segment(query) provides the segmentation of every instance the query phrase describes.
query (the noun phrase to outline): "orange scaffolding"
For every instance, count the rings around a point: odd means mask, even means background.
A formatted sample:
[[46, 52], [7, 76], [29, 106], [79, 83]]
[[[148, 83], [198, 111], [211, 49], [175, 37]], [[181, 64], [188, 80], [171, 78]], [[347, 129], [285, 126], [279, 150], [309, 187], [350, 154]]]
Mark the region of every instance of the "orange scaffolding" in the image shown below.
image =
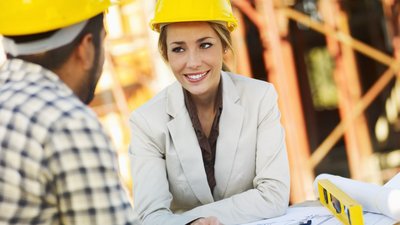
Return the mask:
[[[249, 18], [259, 31], [263, 47], [264, 65], [269, 75], [270, 80], [275, 86], [279, 95], [279, 104], [282, 114], [282, 121], [286, 129], [287, 141], [287, 146], [291, 169], [291, 202], [295, 203], [314, 198], [312, 185], [315, 175], [315, 169], [328, 154], [339, 140], [344, 136], [351, 177], [360, 180], [379, 182], [380, 178], [379, 168], [376, 164], [370, 169], [365, 169], [373, 163], [373, 153], [365, 119], [364, 112], [391, 81], [399, 71], [400, 61], [400, 36], [397, 28], [390, 30], [394, 48], [394, 57], [388, 55], [351, 37], [349, 32], [347, 14], [341, 7], [338, 0], [329, 0], [319, 1], [319, 10], [325, 19], [324, 23], [314, 20], [307, 15], [293, 9], [287, 4], [295, 1], [269, 0], [253, 0], [254, 7], [249, 0], [231, 0], [236, 9]], [[302, 98], [291, 44], [287, 38], [289, 31], [289, 20], [295, 21], [313, 30], [325, 35], [327, 45], [329, 52], [335, 60], [334, 80], [338, 87], [339, 101], [338, 107], [341, 120], [333, 130], [317, 148], [311, 150], [302, 105]], [[354, 50], [388, 67], [370, 89], [363, 94], [361, 93], [359, 77], [354, 56]], [[122, 116], [122, 120], [126, 122], [130, 111], [126, 92], [127, 87], [122, 86], [118, 77], [114, 77], [115, 83], [110, 91], [116, 100], [111, 109], [118, 111]], [[233, 66], [243, 74], [251, 74], [251, 68], [246, 46], [243, 42], [244, 31], [240, 26], [238, 32], [233, 33], [236, 46], [241, 56], [240, 65]], [[397, 15], [392, 15], [392, 8], [395, 1], [387, 0], [382, 0], [385, 12], [387, 23], [393, 23], [392, 27], [398, 26]], [[115, 70], [112, 58], [108, 55], [109, 69], [113, 75], [118, 74]], [[99, 107], [95, 110], [109, 112], [109, 107]], [[237, 19], [242, 20], [240, 13]]]
[[[260, 32], [260, 37], [263, 43], [265, 59], [265, 66], [270, 76], [270, 80], [276, 87], [280, 97], [279, 102], [282, 113], [282, 120], [287, 132], [287, 142], [291, 171], [292, 189], [291, 198], [292, 204], [313, 198], [312, 183], [314, 176], [314, 169], [331, 150], [340, 138], [344, 136], [350, 172], [352, 178], [366, 181], [381, 182], [379, 168], [373, 159], [373, 153], [364, 112], [372, 102], [376, 98], [395, 76], [399, 69], [400, 61], [351, 37], [349, 32], [347, 14], [341, 7], [338, 0], [329, 0], [319, 1], [319, 8], [325, 19], [324, 23], [316, 21], [308, 16], [285, 5], [285, 1], [274, 1], [256, 0], [255, 8], [246, 0], [231, 0], [234, 5], [253, 22]], [[326, 36], [328, 50], [335, 60], [334, 80], [338, 88], [339, 100], [339, 110], [341, 121], [316, 150], [310, 151], [303, 112], [301, 105], [301, 100], [291, 45], [286, 39], [289, 19], [302, 24]], [[360, 85], [359, 76], [354, 55], [354, 51], [361, 53], [389, 67], [368, 91], [362, 96]], [[392, 1], [384, 1], [385, 7], [391, 7]], [[399, 47], [395, 51], [400, 55]]]

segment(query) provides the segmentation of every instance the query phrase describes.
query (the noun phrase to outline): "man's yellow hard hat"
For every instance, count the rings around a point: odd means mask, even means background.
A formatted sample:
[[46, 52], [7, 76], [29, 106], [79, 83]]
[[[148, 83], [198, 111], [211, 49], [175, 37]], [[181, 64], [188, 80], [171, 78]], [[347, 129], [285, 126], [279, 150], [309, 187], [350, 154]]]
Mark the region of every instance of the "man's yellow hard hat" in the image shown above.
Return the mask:
[[158, 0], [156, 4], [154, 17], [150, 23], [151, 29], [158, 32], [160, 31], [160, 25], [165, 24], [177, 22], [204, 21], [213, 21], [226, 22], [226, 25], [229, 30], [232, 31], [237, 27], [237, 20], [233, 15], [230, 0]]
[[25, 35], [40, 33], [65, 27], [88, 19], [106, 10], [111, 4], [110, 0], [0, 0], [0, 7], [2, 11], [0, 14], [0, 34], [12, 36]]

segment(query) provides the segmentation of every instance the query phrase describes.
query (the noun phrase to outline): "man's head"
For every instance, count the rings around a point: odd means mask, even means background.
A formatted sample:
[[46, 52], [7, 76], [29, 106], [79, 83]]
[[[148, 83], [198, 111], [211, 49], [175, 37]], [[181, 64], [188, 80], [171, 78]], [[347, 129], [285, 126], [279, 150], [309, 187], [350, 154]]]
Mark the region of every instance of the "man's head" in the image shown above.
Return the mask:
[[[17, 14], [8, 13], [0, 15], [0, 19], [6, 19], [6, 21], [13, 21], [13, 23], [0, 22], [0, 33], [4, 36], [3, 40], [4, 48], [7, 54], [7, 58], [18, 58], [30, 62], [38, 64], [56, 73], [73, 91], [84, 103], [89, 103], [93, 98], [95, 88], [101, 73], [104, 60], [104, 54], [103, 43], [105, 35], [103, 20], [103, 12], [107, 9], [110, 4], [110, 0], [55, 0], [50, 3], [44, 0], [28, 1], [22, 1], [18, 0], [11, 3], [0, 3], [0, 7], [5, 4], [12, 11]], [[25, 26], [17, 16], [22, 14], [24, 18]], [[19, 12], [27, 9], [31, 9], [26, 12]], [[32, 23], [26, 22], [34, 19]], [[46, 2], [46, 7], [41, 7]], [[85, 6], [83, 7], [73, 8], [77, 6]], [[13, 18], [15, 17], [15, 25]]]

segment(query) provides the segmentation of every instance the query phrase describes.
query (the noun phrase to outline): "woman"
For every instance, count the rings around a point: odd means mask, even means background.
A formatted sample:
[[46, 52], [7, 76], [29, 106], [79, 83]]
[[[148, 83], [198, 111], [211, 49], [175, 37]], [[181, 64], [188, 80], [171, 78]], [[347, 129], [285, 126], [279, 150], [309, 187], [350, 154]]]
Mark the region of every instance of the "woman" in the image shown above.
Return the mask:
[[222, 71], [224, 54], [232, 49], [230, 33], [236, 26], [229, 0], [158, 0], [155, 16], [151, 23], [153, 29], [160, 32], [159, 43], [160, 52], [178, 80], [131, 114], [130, 122], [132, 137], [130, 150], [134, 190], [134, 206], [143, 224], [153, 225], [158, 224], [239, 224], [284, 214], [288, 204], [290, 180], [283, 128], [280, 123], [280, 115], [277, 105], [277, 93], [271, 84], [231, 73]]

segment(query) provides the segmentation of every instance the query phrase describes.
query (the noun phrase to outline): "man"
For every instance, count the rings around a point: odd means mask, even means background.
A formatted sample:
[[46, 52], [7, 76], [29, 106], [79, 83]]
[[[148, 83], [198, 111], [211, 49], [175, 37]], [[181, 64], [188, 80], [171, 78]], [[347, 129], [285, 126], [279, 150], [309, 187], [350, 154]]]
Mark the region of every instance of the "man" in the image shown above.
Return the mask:
[[3, 37], [4, 48], [8, 59], [0, 68], [0, 224], [78, 224], [82, 225], [99, 224], [133, 224], [133, 211], [119, 180], [114, 149], [94, 113], [85, 105], [92, 100], [97, 82], [100, 76], [104, 59], [103, 45], [105, 34], [103, 23], [103, 13], [110, 5], [109, 0], [38, 0], [32, 1], [15, 0], [11, 1], [0, 1], [0, 8], [4, 11], [0, 15], [0, 33]]

